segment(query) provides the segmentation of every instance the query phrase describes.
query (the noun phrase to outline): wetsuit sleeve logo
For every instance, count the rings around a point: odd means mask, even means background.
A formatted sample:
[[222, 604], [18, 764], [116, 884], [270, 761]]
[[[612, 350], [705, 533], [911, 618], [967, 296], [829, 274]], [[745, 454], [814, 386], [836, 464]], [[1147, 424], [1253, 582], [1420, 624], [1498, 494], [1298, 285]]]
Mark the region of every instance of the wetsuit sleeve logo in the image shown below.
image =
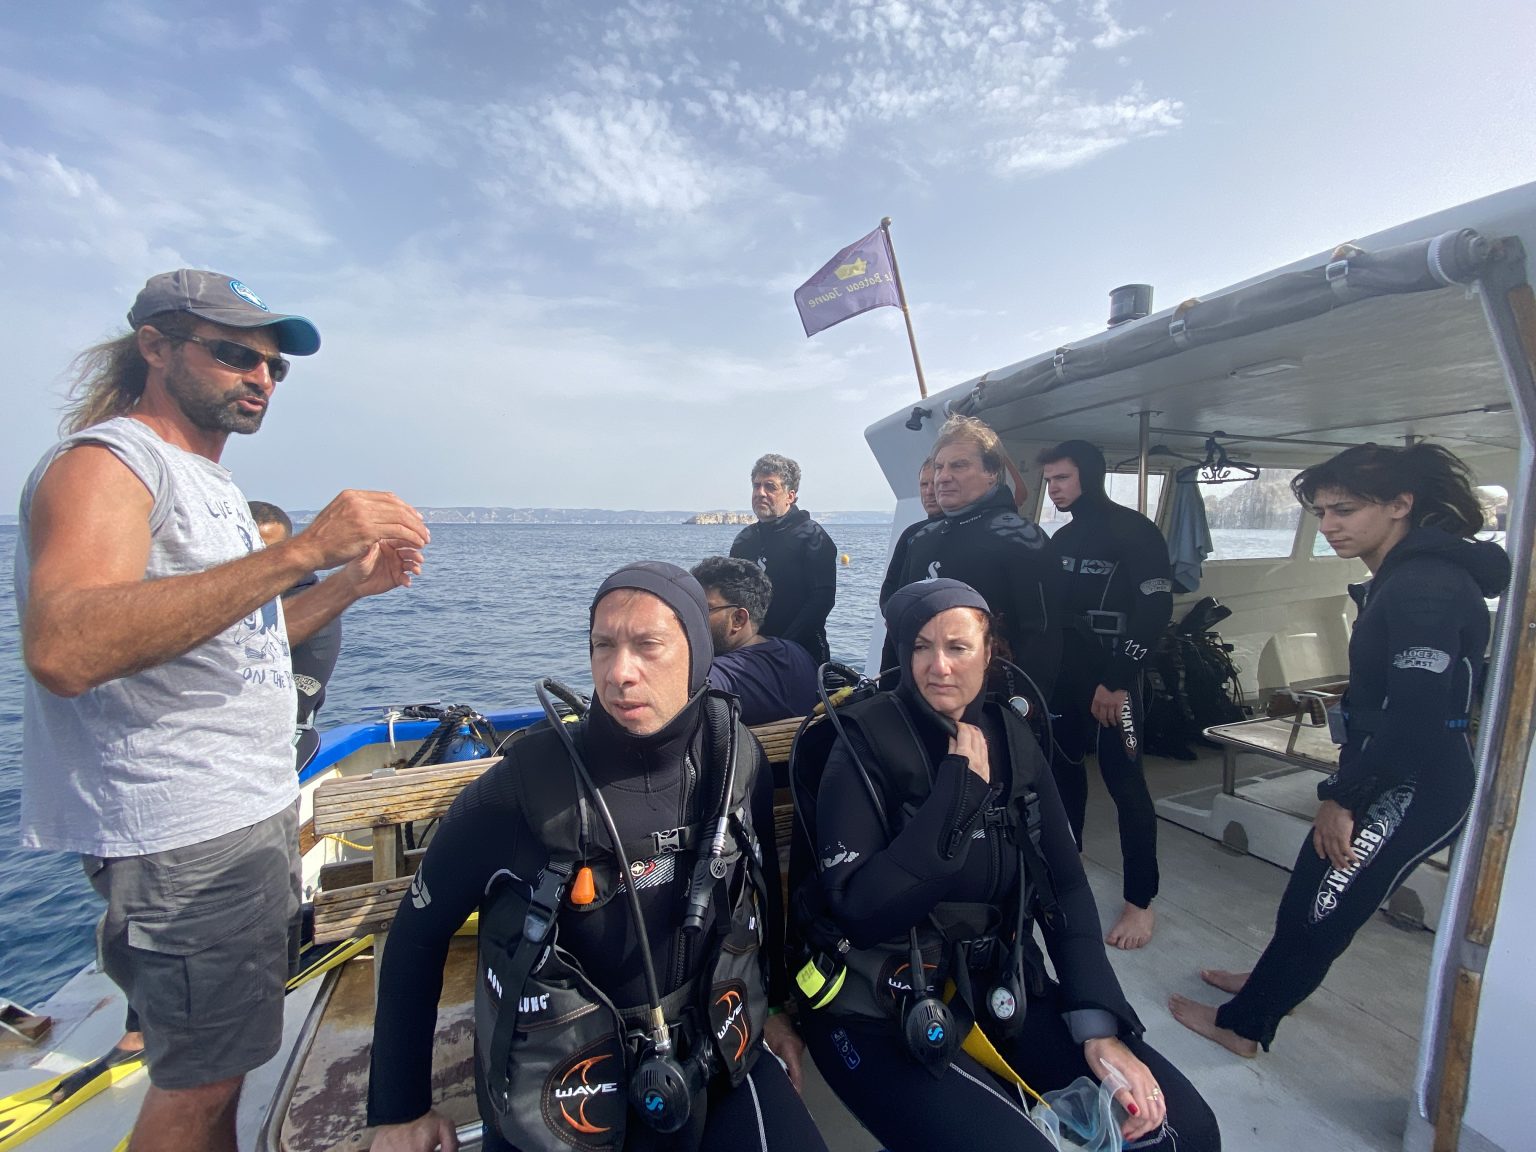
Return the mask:
[[1451, 665], [1451, 657], [1447, 652], [1430, 647], [1412, 647], [1393, 656], [1393, 666], [1399, 669], [1410, 670], [1414, 669], [1425, 670], [1436, 674], [1443, 673]]
[[1147, 596], [1163, 593], [1170, 593], [1172, 589], [1171, 580], [1163, 578], [1153, 578], [1140, 584], [1139, 589], [1142, 594]]

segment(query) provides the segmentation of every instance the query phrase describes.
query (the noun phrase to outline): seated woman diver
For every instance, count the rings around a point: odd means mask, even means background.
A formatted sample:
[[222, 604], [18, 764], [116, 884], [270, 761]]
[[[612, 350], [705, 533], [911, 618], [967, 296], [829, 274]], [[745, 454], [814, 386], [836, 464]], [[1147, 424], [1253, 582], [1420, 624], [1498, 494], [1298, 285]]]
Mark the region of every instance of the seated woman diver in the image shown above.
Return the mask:
[[[643, 1149], [825, 1152], [825, 1145], [797, 1092], [802, 1045], [780, 1007], [787, 993], [779, 873], [772, 815], [772, 779], [760, 746], [740, 723], [734, 700], [707, 687], [711, 648], [706, 596], [694, 577], [669, 563], [645, 562], [622, 567], [601, 585], [592, 603], [589, 639], [595, 698], [579, 723], [561, 723], [549, 698], [552, 681], [538, 686], [551, 722], [510, 744], [505, 756], [459, 796], [436, 832], [387, 939], [379, 980], [368, 1102], [375, 1151], [455, 1149], [454, 1124], [431, 1108], [434, 1023], [449, 942], [471, 911], [479, 907], [474, 1079], [487, 1152], [636, 1152]], [[580, 712], [581, 698], [557, 689]]]
[[1361, 927], [1419, 863], [1455, 840], [1471, 802], [1476, 777], [1468, 731], [1490, 630], [1485, 598], [1499, 596], [1509, 581], [1510, 561], [1498, 544], [1474, 541], [1485, 519], [1465, 464], [1439, 445], [1421, 443], [1405, 448], [1360, 444], [1296, 475], [1292, 492], [1320, 520], [1319, 530], [1340, 557], [1362, 559], [1372, 578], [1348, 589], [1359, 610], [1349, 645], [1349, 688], [1330, 724], [1341, 747], [1338, 771], [1317, 786], [1319, 806], [1311, 833], [1302, 844], [1277, 912], [1274, 935], [1250, 973], [1203, 969], [1201, 979], [1233, 997], [1218, 1008], [1174, 994], [1168, 1003], [1176, 1020], [1243, 1057], [1269, 1048], [1280, 1021], [1315, 991]]
[[[1120, 1073], [1130, 1086], [1117, 1093], [1127, 1147], [1198, 1152], [1220, 1148], [1219, 1130], [1211, 1110], [1184, 1076], [1140, 1038], [1142, 1029], [1107, 960], [1096, 907], [1051, 773], [1028, 724], [983, 688], [995, 650], [988, 604], [973, 588], [955, 580], [937, 579], [906, 585], [889, 599], [883, 612], [900, 662], [899, 686], [842, 704], [799, 736], [792, 769], [797, 807], [795, 931], [809, 959], [798, 973], [801, 1027], [822, 1076], [865, 1127], [893, 1152], [996, 1148], [1044, 1150], [1054, 1145], [1027, 1117], [1029, 1102], [1019, 1084], [989, 1070], [958, 1042], [977, 1021], [1008, 1067], [1037, 1094], [1066, 1087], [1080, 1076]], [[1039, 924], [1059, 982], [1049, 979], [1033, 931]], [[925, 980], [914, 994], [912, 974], [922, 970]]]

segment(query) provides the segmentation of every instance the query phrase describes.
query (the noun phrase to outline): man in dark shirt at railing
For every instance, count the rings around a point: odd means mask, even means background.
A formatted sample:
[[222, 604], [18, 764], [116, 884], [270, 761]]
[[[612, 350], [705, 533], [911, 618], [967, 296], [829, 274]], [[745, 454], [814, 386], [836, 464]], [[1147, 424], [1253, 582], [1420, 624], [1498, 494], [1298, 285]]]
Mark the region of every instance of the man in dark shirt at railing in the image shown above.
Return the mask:
[[691, 570], [706, 592], [714, 656], [709, 675], [711, 684], [740, 698], [742, 722], [753, 725], [806, 715], [817, 704], [816, 667], [803, 647], [785, 639], [761, 635], [759, 630], [771, 602], [773, 587], [767, 576], [749, 561], [716, 556], [707, 558]]

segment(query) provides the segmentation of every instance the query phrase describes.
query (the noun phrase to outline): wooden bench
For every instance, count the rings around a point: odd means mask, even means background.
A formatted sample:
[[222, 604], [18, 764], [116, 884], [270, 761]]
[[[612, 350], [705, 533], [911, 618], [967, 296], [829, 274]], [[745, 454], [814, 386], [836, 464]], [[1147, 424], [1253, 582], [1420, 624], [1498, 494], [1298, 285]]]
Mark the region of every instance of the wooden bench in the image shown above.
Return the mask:
[[359, 878], [359, 861], [348, 861], [321, 871], [322, 890], [314, 898], [314, 936], [316, 943], [329, 943], [373, 932], [376, 938], [376, 954], [382, 950], [383, 939], [400, 899], [409, 886], [419, 854], [404, 851], [401, 826], [443, 816], [462, 789], [498, 761], [493, 757], [368, 776], [328, 780], [317, 787], [312, 803], [316, 836], [342, 835], [366, 828], [372, 832], [372, 855], [366, 876]]
[[[315, 836], [344, 836], [367, 828], [372, 834], [371, 858], [342, 861], [326, 865], [320, 871], [320, 890], [313, 901], [315, 943], [330, 943], [372, 933], [377, 954], [425, 849], [404, 849], [402, 827], [444, 815], [461, 790], [498, 761], [489, 758], [398, 771], [379, 775], [331, 780], [317, 786], [312, 804]], [[752, 728], [772, 766], [786, 766], [800, 720], [796, 718]], [[794, 812], [787, 787], [775, 791], [774, 820], [781, 858], [786, 857]]]
[[[802, 722], [799, 717], [756, 726], [751, 729], [761, 745], [776, 778], [787, 777], [786, 769], [790, 756], [794, 737]], [[793, 803], [788, 787], [775, 788], [774, 799], [774, 815], [775, 835], [782, 859], [787, 860], [787, 850], [793, 826]]]

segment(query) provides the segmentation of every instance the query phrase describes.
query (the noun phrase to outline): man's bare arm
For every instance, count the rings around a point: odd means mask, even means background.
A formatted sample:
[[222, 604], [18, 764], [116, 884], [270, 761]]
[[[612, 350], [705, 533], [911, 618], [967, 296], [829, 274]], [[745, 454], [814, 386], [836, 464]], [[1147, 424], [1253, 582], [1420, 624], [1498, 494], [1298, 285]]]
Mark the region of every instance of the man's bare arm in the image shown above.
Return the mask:
[[48, 470], [33, 496], [29, 541], [31, 569], [27, 608], [22, 622], [24, 659], [37, 682], [58, 695], [74, 696], [110, 680], [161, 664], [194, 648], [280, 594], [308, 572], [337, 566], [363, 555], [381, 539], [416, 548], [426, 543], [426, 529], [416, 511], [387, 493], [343, 492], [303, 534], [272, 548], [199, 573], [154, 580], [143, 578], [151, 543], [149, 521], [153, 500], [141, 481], [105, 447], [84, 444], [60, 456]]

